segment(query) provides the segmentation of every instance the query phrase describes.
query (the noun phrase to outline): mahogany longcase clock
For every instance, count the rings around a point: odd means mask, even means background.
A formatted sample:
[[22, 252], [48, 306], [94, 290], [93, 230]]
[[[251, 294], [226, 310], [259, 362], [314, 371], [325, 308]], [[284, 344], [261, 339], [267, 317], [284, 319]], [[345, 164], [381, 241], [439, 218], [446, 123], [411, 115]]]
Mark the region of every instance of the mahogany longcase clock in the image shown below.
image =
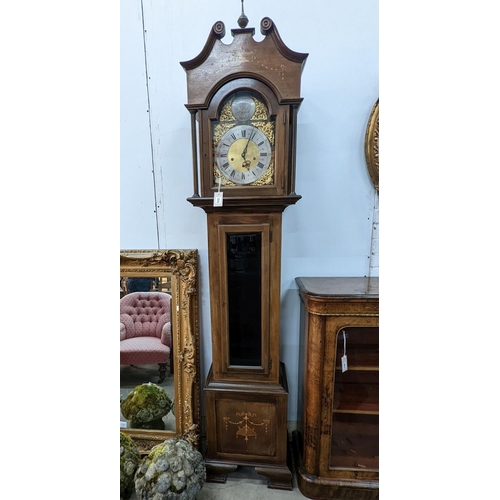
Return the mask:
[[227, 474], [242, 465], [255, 467], [256, 472], [268, 477], [270, 488], [292, 489], [292, 474], [287, 465], [287, 416], [288, 394], [285, 365], [280, 362], [280, 294], [282, 213], [287, 206], [296, 203], [301, 197], [295, 193], [295, 156], [297, 113], [302, 100], [300, 93], [301, 74], [308, 54], [291, 51], [283, 42], [272, 20], [265, 17], [261, 22], [262, 41], [254, 41], [255, 28], [246, 28], [247, 20], [243, 13], [238, 21], [240, 28], [231, 30], [233, 38], [230, 44], [222, 43], [226, 28], [222, 22], [214, 23], [202, 52], [192, 60], [181, 63], [187, 74], [188, 102], [186, 106], [191, 113], [194, 195], [187, 200], [207, 213], [212, 351], [212, 363], [205, 385], [207, 451], [205, 459], [208, 481], [225, 482]]

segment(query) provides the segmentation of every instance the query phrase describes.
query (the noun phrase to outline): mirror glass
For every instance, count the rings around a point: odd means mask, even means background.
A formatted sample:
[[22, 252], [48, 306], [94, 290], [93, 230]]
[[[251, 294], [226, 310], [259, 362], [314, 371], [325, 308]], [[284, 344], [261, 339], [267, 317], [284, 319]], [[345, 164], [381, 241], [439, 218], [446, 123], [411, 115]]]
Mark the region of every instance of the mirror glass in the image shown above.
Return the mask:
[[200, 387], [197, 282], [197, 250], [122, 250], [120, 254], [120, 429], [132, 437], [142, 452], [147, 453], [151, 447], [171, 436], [180, 436], [200, 448]]

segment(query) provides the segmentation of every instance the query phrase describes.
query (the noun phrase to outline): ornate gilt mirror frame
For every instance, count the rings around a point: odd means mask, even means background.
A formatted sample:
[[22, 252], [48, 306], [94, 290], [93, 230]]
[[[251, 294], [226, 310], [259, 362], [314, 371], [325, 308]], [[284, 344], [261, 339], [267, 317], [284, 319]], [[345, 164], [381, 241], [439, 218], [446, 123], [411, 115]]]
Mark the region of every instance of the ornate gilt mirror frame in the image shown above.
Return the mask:
[[176, 432], [128, 428], [119, 430], [132, 438], [142, 453], [148, 453], [152, 447], [174, 436], [181, 437], [200, 450], [201, 443], [200, 363], [198, 309], [198, 288], [197, 277], [198, 255], [197, 250], [120, 250], [120, 277], [162, 277], [171, 279], [172, 311], [173, 364], [175, 390], [174, 398], [176, 427]]
[[365, 138], [365, 155], [369, 174], [376, 190], [379, 192], [379, 101], [378, 99], [373, 107], [368, 121]]

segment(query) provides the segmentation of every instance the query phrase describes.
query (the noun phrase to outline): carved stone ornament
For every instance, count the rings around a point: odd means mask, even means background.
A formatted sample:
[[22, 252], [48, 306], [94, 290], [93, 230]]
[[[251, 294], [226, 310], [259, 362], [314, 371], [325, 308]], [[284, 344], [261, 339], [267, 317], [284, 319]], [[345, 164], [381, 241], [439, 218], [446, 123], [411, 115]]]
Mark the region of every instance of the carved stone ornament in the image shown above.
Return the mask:
[[197, 250], [121, 250], [120, 255], [120, 277], [163, 277], [171, 279], [173, 355], [175, 386], [174, 404], [175, 406], [176, 432], [140, 429], [120, 429], [135, 441], [141, 453], [148, 453], [152, 447], [175, 435], [189, 442], [196, 448], [200, 449], [201, 445], [200, 355], [199, 350], [198, 287], [197, 279], [198, 257]]
[[379, 193], [379, 101], [378, 98], [372, 109], [366, 130], [365, 143], [365, 154], [368, 171], [375, 188]]

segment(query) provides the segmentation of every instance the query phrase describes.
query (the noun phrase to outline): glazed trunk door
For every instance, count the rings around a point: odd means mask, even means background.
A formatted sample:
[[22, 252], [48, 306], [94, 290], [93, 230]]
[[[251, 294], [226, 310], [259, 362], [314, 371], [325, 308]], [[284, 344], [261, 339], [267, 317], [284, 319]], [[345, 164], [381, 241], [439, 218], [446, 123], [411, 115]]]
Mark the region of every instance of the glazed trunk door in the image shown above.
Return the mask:
[[237, 225], [220, 225], [218, 239], [221, 276], [220, 282], [221, 328], [221, 336], [222, 372], [229, 374], [260, 374], [267, 375], [269, 371], [269, 313], [270, 295], [269, 291], [270, 275], [269, 265], [270, 259], [270, 224], [244, 225]]

